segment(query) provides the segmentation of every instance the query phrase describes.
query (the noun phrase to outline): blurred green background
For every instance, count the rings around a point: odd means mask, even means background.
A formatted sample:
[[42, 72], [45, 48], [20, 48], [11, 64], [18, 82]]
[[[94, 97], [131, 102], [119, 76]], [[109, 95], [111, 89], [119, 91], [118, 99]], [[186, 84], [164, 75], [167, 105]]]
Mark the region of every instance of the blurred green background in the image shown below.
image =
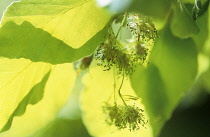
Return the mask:
[[166, 122], [161, 132], [159, 137], [210, 137], [210, 131], [209, 133], [210, 127], [210, 96], [206, 91], [206, 90], [201, 88], [199, 97], [197, 97], [197, 100], [192, 101], [190, 95], [185, 97], [178, 106], [173, 113], [171, 118]]

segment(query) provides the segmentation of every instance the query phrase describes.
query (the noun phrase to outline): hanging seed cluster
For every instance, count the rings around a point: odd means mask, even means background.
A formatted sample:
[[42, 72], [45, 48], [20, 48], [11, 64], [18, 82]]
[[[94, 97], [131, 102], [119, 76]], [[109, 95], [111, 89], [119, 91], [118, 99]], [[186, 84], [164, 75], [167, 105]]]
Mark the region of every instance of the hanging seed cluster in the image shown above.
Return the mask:
[[128, 54], [124, 48], [123, 50], [121, 45], [116, 39], [113, 32], [110, 32], [106, 37], [106, 41], [101, 44], [96, 51], [95, 55], [95, 59], [98, 60], [97, 65], [102, 66], [105, 68], [104, 71], [108, 71], [109, 70], [115, 65], [118, 71], [116, 71], [120, 74], [131, 75], [134, 71], [135, 66], [137, 62], [136, 60], [136, 56], [133, 54]]
[[114, 65], [116, 66], [119, 74], [131, 75], [135, 70], [135, 67], [140, 64], [144, 64], [145, 61], [148, 55], [148, 49], [145, 43], [145, 41], [154, 40], [157, 36], [157, 31], [152, 22], [150, 17], [145, 16], [141, 16], [138, 14], [128, 14], [127, 19], [127, 26], [133, 34], [135, 37], [135, 45], [130, 47], [129, 46], [125, 47], [122, 46], [118, 41], [111, 28], [108, 30], [108, 34], [106, 35], [106, 39], [97, 49], [95, 55], [95, 59], [98, 60], [98, 64], [99, 66], [103, 66], [105, 71], [107, 71], [111, 69]]
[[[136, 14], [125, 14], [122, 24], [127, 24], [127, 26], [133, 35], [132, 41], [130, 41], [125, 47], [117, 40], [117, 36], [113, 32], [111, 27], [110, 27], [106, 36], [106, 40], [98, 47], [94, 55], [94, 56], [97, 61], [97, 65], [105, 67], [104, 71], [109, 71], [114, 65], [117, 69], [117, 72], [123, 75], [121, 86], [119, 88], [118, 93], [124, 104], [125, 105], [117, 105], [115, 101], [113, 106], [107, 103], [102, 107], [103, 111], [106, 116], [105, 120], [108, 125], [115, 125], [119, 130], [128, 128], [130, 131], [134, 131], [139, 130], [141, 126], [145, 127], [148, 121], [145, 119], [143, 110], [135, 106], [127, 105], [125, 101], [133, 100], [137, 100], [139, 98], [128, 95], [121, 95], [120, 91], [124, 80], [124, 75], [128, 76], [132, 74], [135, 70], [136, 66], [140, 64], [140, 65], [144, 64], [147, 58], [148, 54], [148, 43], [154, 42], [154, 41], [157, 36], [157, 31], [155, 27], [150, 18], [142, 15]], [[126, 22], [123, 21], [126, 19]], [[118, 33], [121, 30], [119, 29]]]
[[152, 21], [151, 17], [146, 16], [139, 14], [128, 14], [127, 19], [127, 26], [131, 31], [134, 36], [135, 36], [138, 41], [146, 41], [153, 40], [153, 42], [158, 35], [157, 34], [157, 29], [155, 27], [154, 23]]
[[145, 127], [148, 121], [146, 120], [144, 115], [143, 112], [145, 111], [135, 106], [133, 106], [127, 105], [129, 106], [122, 105], [124, 106], [115, 104], [116, 105], [112, 106], [106, 103], [103, 107], [103, 110], [106, 115], [106, 123], [110, 125], [115, 125], [119, 130], [128, 128], [131, 131], [136, 131], [140, 129], [140, 126]]
[[126, 47], [127, 48], [127, 52], [129, 51], [131, 53], [128, 53], [132, 58], [133, 62], [135, 62], [135, 65], [142, 64], [144, 64], [148, 55], [149, 50], [148, 49], [143, 42], [141, 42], [135, 41], [135, 42], [134, 46], [132, 43], [131, 45], [133, 46], [128, 45], [130, 46]]
[[95, 59], [98, 60], [97, 65], [102, 66], [105, 68], [104, 71], [108, 71], [115, 65], [117, 69], [118, 74], [120, 74], [131, 75], [135, 70], [136, 65], [139, 64], [143, 63], [146, 58], [148, 53], [148, 49], [139, 44], [139, 45], [136, 46], [136, 48], [126, 48], [128, 47], [123, 48], [121, 44], [116, 40], [116, 38], [113, 33], [107, 35], [106, 41], [101, 44], [96, 51], [95, 55]]

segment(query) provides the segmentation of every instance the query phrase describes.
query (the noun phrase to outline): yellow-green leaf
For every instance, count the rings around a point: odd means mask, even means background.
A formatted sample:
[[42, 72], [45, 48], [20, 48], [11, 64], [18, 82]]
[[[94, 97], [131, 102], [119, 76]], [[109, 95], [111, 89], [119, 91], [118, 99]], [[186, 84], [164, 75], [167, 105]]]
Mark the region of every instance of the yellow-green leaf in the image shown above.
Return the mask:
[[[0, 114], [1, 112], [0, 119], [0, 127], [1, 131], [8, 130], [11, 126], [12, 122], [23, 117], [21, 115], [25, 112], [30, 116], [28, 116], [31, 120], [23, 122], [32, 122], [32, 118], [28, 112], [29, 110], [36, 114], [41, 119], [49, 120], [54, 117], [62, 105], [66, 102], [69, 94], [72, 87], [73, 82], [75, 78], [75, 74], [71, 64], [66, 64], [52, 65], [47, 63], [39, 62], [32, 62], [26, 59], [16, 59], [0, 58], [1, 62], [0, 63]], [[29, 104], [35, 105], [31, 107]], [[37, 128], [39, 126], [37, 122]], [[21, 116], [22, 117], [18, 117], [14, 116]], [[35, 107], [36, 105], [40, 107]]]
[[27, 105], [30, 104], [34, 105], [35, 104], [39, 102], [43, 97], [45, 85], [49, 77], [50, 72], [46, 74], [46, 75], [41, 82], [40, 82], [34, 86], [33, 87], [29, 92], [21, 101], [18, 105], [17, 107], [10, 116], [7, 122], [2, 129], [1, 132], [3, 132], [7, 130], [11, 127], [13, 119], [16, 116], [20, 116], [24, 114], [26, 110]]
[[14, 3], [7, 10], [1, 23], [0, 34], [0, 56], [12, 59], [16, 58], [24, 58], [29, 59], [35, 62], [39, 61], [54, 64], [66, 63], [73, 62], [81, 58], [93, 53], [95, 49], [98, 45], [104, 41], [104, 37], [106, 33], [107, 25], [111, 16], [106, 13], [103, 9], [98, 8], [93, 0], [78, 0], [80, 1], [70, 0], [69, 1], [63, 0], [56, 1], [48, 0], [43, 1], [41, 0], [22, 0], [22, 1]]
[[17, 25], [21, 25], [24, 21], [31, 23], [34, 27], [39, 28], [49, 33], [54, 37], [61, 40], [66, 44], [74, 48], [78, 48], [85, 44], [92, 37], [106, 26], [108, 21], [109, 21], [110, 17], [106, 12], [96, 6], [94, 0], [68, 0], [70, 1], [62, 0], [57, 1], [47, 0], [22, 0], [13, 4], [8, 9], [2, 21], [2, 25], [6, 24], [6, 23], [11, 21], [17, 24]]
[[0, 29], [0, 56], [2, 56], [13, 59], [16, 58], [24, 58], [29, 59], [34, 62], [42, 61], [43, 62], [47, 62], [53, 64], [58, 64], [72, 62], [77, 60], [86, 55], [88, 55], [92, 53], [99, 44], [103, 41], [106, 30], [104, 29], [100, 31], [93, 37], [89, 40], [81, 47], [77, 49], [75, 49], [66, 44], [62, 41], [51, 36], [52, 35], [46, 32], [41, 29], [35, 28], [31, 23], [27, 22], [22, 23], [20, 26], [12, 22], [8, 22], [1, 28]]

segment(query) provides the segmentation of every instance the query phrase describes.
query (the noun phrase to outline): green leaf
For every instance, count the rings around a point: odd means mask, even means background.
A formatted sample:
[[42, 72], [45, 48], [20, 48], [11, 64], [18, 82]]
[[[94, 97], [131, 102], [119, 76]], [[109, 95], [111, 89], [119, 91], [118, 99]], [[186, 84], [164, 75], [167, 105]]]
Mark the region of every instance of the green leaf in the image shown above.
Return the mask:
[[175, 2], [174, 1], [173, 8], [173, 15], [172, 13], [170, 28], [173, 34], [174, 35], [181, 38], [186, 38], [191, 37], [199, 33], [199, 29], [198, 27], [191, 16], [184, 4], [183, 4], [179, 1]]
[[0, 30], [0, 56], [2, 56], [13, 59], [16, 58], [24, 58], [29, 59], [34, 62], [42, 61], [43, 62], [47, 62], [53, 64], [58, 64], [72, 62], [84, 56], [91, 54], [95, 49], [104, 39], [104, 35], [106, 32], [106, 28], [105, 28], [100, 31], [93, 37], [89, 40], [81, 47], [77, 49], [75, 49], [69, 46], [62, 41], [58, 39], [57, 39], [50, 34], [42, 30], [43, 29], [36, 28], [30, 23], [29, 22], [25, 22], [20, 25], [16, 25], [16, 24], [12, 22], [7, 22]]
[[186, 39], [182, 40], [172, 35], [168, 26], [159, 33], [160, 37], [156, 39], [156, 40], [151, 56], [150, 63], [147, 68], [140, 67], [131, 77], [131, 82], [133, 87], [137, 94], [141, 97], [146, 110], [148, 113], [153, 130], [154, 136], [158, 136], [162, 126], [171, 115], [174, 109], [185, 92], [190, 88], [194, 81], [196, 76], [197, 70], [197, 52], [196, 47], [194, 43], [191, 39]]
[[195, 0], [182, 0], [183, 3], [191, 3], [191, 4], [195, 3]]
[[140, 12], [146, 15], [152, 16], [156, 18], [163, 19], [165, 20], [168, 16], [170, 12], [172, 0], [157, 0], [159, 1], [155, 0], [133, 0], [133, 4], [132, 4], [130, 9], [129, 10], [131, 11]]
[[[0, 58], [0, 114], [0, 126], [1, 132], [5, 131], [12, 128], [20, 126], [20, 124], [18, 125], [16, 121], [19, 117], [14, 116], [21, 116], [20, 118], [24, 117], [27, 119], [28, 117], [28, 122], [31, 122], [32, 117], [25, 115], [31, 109], [34, 111], [31, 113], [36, 113], [40, 119], [44, 119], [47, 121], [43, 121], [35, 128], [41, 127], [42, 124], [45, 123], [57, 114], [58, 111], [61, 107], [67, 100], [75, 77], [75, 73], [73, 69], [71, 64], [66, 64], [52, 65], [47, 63], [39, 62], [32, 62], [26, 59], [16, 59]], [[36, 105], [40, 107], [32, 107]], [[26, 122], [21, 121], [20, 123]], [[30, 125], [29, 123], [25, 125]], [[32, 122], [31, 125], [34, 125]]]
[[200, 30], [200, 33], [197, 35], [193, 36], [193, 40], [194, 40], [198, 49], [202, 51], [206, 41], [209, 39], [209, 35], [208, 26], [209, 22], [208, 21], [208, 17], [209, 15], [207, 11], [206, 13], [199, 17], [197, 21], [197, 24]]
[[148, 111], [148, 113], [151, 125], [153, 129], [153, 133], [156, 137], [167, 118], [167, 106], [170, 100], [169, 100], [164, 82], [161, 76], [160, 72], [157, 67], [152, 64], [150, 64], [147, 69], [146, 69], [142, 67], [137, 68], [137, 71], [132, 75], [131, 80], [132, 85], [139, 97], [141, 97], [143, 102], [142, 102], [145, 106], [146, 111]]
[[81, 119], [77, 120], [70, 120], [66, 119], [56, 118], [55, 120], [49, 123], [46, 127], [42, 129], [37, 131], [37, 132], [30, 136], [31, 137], [90, 137], [90, 136], [84, 126]]
[[47, 81], [49, 77], [50, 72], [46, 74], [42, 80], [42, 81], [35, 85], [29, 92], [21, 101], [18, 105], [16, 109], [14, 111], [10, 116], [7, 122], [2, 129], [1, 132], [3, 132], [10, 129], [10, 128], [12, 124], [13, 118], [16, 116], [20, 116], [24, 114], [26, 110], [27, 105], [29, 104], [33, 105], [39, 102], [43, 97], [44, 93], [44, 89]]
[[206, 90], [206, 92], [207, 90], [210, 95], [210, 87], [209, 83], [210, 77], [210, 66], [209, 69], [203, 74], [202, 78], [203, 82], [203, 86]]
[[5, 10], [6, 10], [7, 6], [11, 4], [13, 2], [17, 0], [1, 0], [0, 3], [0, 21], [2, 17]]
[[202, 77], [203, 81], [203, 84], [204, 86], [210, 94], [210, 83], [209, 85], [210, 77], [210, 46], [209, 48], [210, 42], [210, 7], [208, 10], [207, 24], [208, 24], [207, 28], [208, 34], [207, 33], [207, 38], [204, 44], [203, 51], [206, 55], [208, 58], [208, 62], [204, 64], [208, 66], [208, 70], [204, 73]]
[[23, 0], [20, 2], [15, 3], [9, 7], [2, 22], [2, 26], [7, 22], [12, 21], [19, 25], [26, 21], [30, 22], [34, 27], [43, 29], [45, 31], [49, 32], [52, 36], [61, 40], [68, 45], [74, 48], [79, 48], [84, 44], [98, 32], [104, 28], [111, 17], [106, 12], [99, 8], [97, 8], [95, 2], [92, 0], [68, 0], [70, 1], [63, 0], [59, 0], [59, 2], [54, 1], [50, 0], [39, 1], [35, 0]]
[[[35, 58], [42, 61], [49, 62], [54, 64], [66, 62], [72, 62], [89, 54], [93, 52], [96, 47], [104, 40], [105, 28], [111, 16], [101, 9], [96, 6], [94, 0], [81, 0], [77, 1], [73, 0], [68, 1], [64, 0], [57, 1], [47, 0], [42, 1], [32, 0], [22, 0], [21, 2], [17, 2], [12, 4], [8, 9], [2, 21], [0, 33], [0, 37], [1, 41], [0, 45], [5, 49], [1, 50], [0, 56], [3, 56], [11, 58], [18, 58], [23, 57], [28, 59]], [[14, 46], [18, 46], [18, 53], [8, 53], [8, 49], [14, 52]], [[58, 50], [59, 54], [56, 54]], [[10, 56], [16, 56], [14, 57], [8, 57]], [[11, 49], [6, 48], [10, 47]], [[53, 58], [49, 58], [53, 56]], [[53, 51], [50, 53], [48, 52]]]
[[13, 112], [17, 107], [19, 102], [23, 99], [32, 88], [32, 87], [40, 82], [43, 78], [50, 70], [50, 66], [49, 64], [41, 63], [32, 63], [31, 61], [23, 59], [18, 60], [16, 59], [12, 59], [12, 60], [5, 58], [0, 58], [1, 62], [0, 63], [0, 114], [1, 112], [0, 121], [0, 130], [5, 125], [8, 119]]

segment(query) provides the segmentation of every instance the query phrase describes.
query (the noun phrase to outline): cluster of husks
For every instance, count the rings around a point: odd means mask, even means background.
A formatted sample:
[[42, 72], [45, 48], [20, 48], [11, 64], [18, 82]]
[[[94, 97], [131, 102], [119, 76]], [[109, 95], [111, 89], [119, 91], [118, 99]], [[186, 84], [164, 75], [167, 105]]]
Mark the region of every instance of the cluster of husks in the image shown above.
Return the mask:
[[104, 70], [107, 71], [109, 70], [115, 65], [119, 74], [131, 75], [135, 70], [136, 65], [141, 64], [143, 64], [146, 59], [148, 53], [148, 49], [142, 44], [139, 42], [133, 47], [132, 48], [128, 47], [122, 47], [122, 46], [116, 39], [116, 38], [113, 33], [109, 33], [106, 37], [106, 41], [101, 44], [97, 49], [95, 55], [95, 59], [98, 60], [97, 65], [102, 66], [106, 69]]
[[107, 35], [106, 34], [106, 39], [98, 48], [95, 54], [95, 59], [98, 60], [98, 65], [101, 66], [105, 67], [105, 70], [110, 70], [112, 66], [116, 66], [119, 74], [131, 75], [135, 70], [136, 65], [143, 64], [147, 58], [148, 52], [147, 44], [144, 44], [151, 40], [155, 41], [154, 40], [157, 36], [157, 31], [150, 17], [145, 16], [138, 14], [128, 14], [127, 17], [127, 27], [129, 28], [133, 35], [135, 39], [135, 43], [131, 47], [128, 43], [128, 46], [124, 47], [118, 42], [116, 37], [113, 32], [110, 28]]
[[154, 23], [152, 21], [151, 17], [146, 16], [139, 14], [128, 14], [127, 19], [127, 27], [131, 30], [132, 34], [136, 37], [138, 41], [146, 41], [153, 40], [153, 42], [158, 35], [157, 34], [157, 29], [155, 27]]
[[133, 73], [134, 69], [135, 62], [134, 59], [136, 60], [135, 57], [135, 55], [129, 55], [124, 48], [123, 50], [121, 44], [117, 42], [116, 38], [112, 32], [106, 36], [106, 41], [101, 44], [96, 51], [95, 55], [95, 59], [98, 60], [97, 65], [102, 66], [106, 69], [104, 70], [107, 71], [111, 69], [111, 67], [115, 65], [118, 71], [116, 71], [120, 74], [130, 75]]
[[116, 104], [112, 106], [106, 103], [103, 107], [103, 110], [106, 115], [106, 120], [107, 124], [111, 125], [115, 125], [119, 130], [127, 128], [131, 131], [135, 131], [140, 129], [140, 126], [145, 127], [148, 121], [146, 120], [145, 119], [143, 112], [145, 111], [135, 106], [133, 106], [127, 105], [129, 106], [122, 105], [118, 105]]
[[133, 35], [132, 40], [124, 47], [117, 39], [120, 29], [119, 30], [116, 36], [113, 32], [111, 27], [110, 27], [106, 36], [106, 40], [100, 45], [96, 51], [95, 55], [95, 59], [98, 60], [97, 65], [105, 67], [105, 71], [110, 70], [114, 65], [117, 69], [117, 72], [123, 76], [121, 85], [118, 90], [118, 96], [123, 100], [124, 105], [117, 105], [115, 101], [114, 106], [107, 103], [103, 106], [103, 111], [106, 115], [106, 122], [110, 125], [115, 125], [119, 129], [123, 129], [127, 128], [131, 131], [135, 131], [141, 128], [139, 126], [145, 127], [147, 123], [144, 116], [144, 111], [134, 105], [134, 106], [127, 105], [125, 101], [128, 99], [137, 100], [137, 98], [129, 95], [124, 100], [124, 96], [120, 92], [123, 83], [124, 77], [132, 74], [135, 70], [136, 66], [144, 63], [147, 58], [148, 54], [148, 43], [153, 42], [157, 35], [157, 31], [152, 22], [150, 17], [145, 16], [137, 14], [125, 14], [123, 19], [122, 24], [124, 24], [124, 20], [126, 20], [128, 29], [129, 28]]

